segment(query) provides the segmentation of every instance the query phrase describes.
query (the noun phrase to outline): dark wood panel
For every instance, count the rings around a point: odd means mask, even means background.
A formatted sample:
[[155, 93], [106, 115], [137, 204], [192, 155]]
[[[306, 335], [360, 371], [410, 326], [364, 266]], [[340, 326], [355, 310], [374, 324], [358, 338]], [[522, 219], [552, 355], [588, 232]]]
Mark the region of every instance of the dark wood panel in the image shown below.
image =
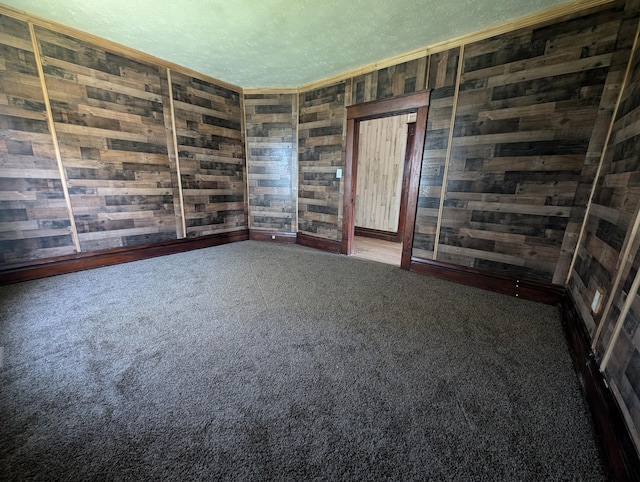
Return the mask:
[[523, 278], [519, 278], [487, 270], [483, 270], [440, 261], [428, 260], [413, 257], [411, 261], [410, 270], [421, 273], [459, 283], [473, 286], [490, 291], [493, 291], [528, 300], [549, 304], [559, 304], [565, 292], [565, 287]]
[[35, 30], [41, 51], [46, 83], [52, 107], [52, 112], [67, 178], [72, 207], [82, 251], [92, 251], [176, 239], [176, 221], [174, 207], [174, 188], [172, 184], [163, 111], [163, 105], [168, 99], [162, 96], [161, 71], [158, 67], [133, 60], [61, 34], [41, 28]]
[[52, 138], [47, 124], [44, 97], [28, 25], [24, 22], [0, 15], [0, 122], [0, 264], [9, 263], [74, 253], [75, 249], [71, 235], [71, 227]]
[[565, 282], [585, 203], [585, 196], [594, 174], [593, 163], [606, 136], [606, 109], [610, 107], [621, 65], [615, 63], [617, 51], [616, 41], [622, 20], [622, 10], [618, 2], [605, 10], [555, 23], [514, 31], [465, 46], [462, 74], [454, 127], [438, 256], [440, 260], [561, 284]]
[[297, 147], [296, 135], [298, 113], [297, 104], [297, 94], [250, 94], [244, 96], [244, 103], [246, 122], [249, 205], [249, 225], [251, 230], [261, 229], [283, 232], [295, 232], [297, 228], [296, 198], [297, 194]]
[[297, 243], [303, 246], [339, 254], [341, 250], [341, 242], [339, 241], [323, 238], [317, 236], [313, 236], [306, 233], [299, 232], [297, 235]]
[[297, 244], [297, 234], [289, 232], [282, 232], [259, 230], [250, 230], [250, 239], [252, 240], [273, 242], [289, 244]]
[[301, 93], [299, 97], [298, 157], [298, 203], [299, 231], [313, 236], [336, 240], [341, 239], [341, 211], [342, 197], [340, 191], [341, 180], [336, 177], [336, 170], [344, 167], [344, 143], [347, 93], [350, 88], [350, 81]]
[[197, 249], [215, 246], [249, 239], [249, 230], [238, 230], [231, 232], [214, 234], [192, 238], [175, 240], [112, 249], [51, 258], [37, 262], [33, 261], [19, 264], [7, 265], [0, 269], [0, 285], [8, 284], [112, 265], [172, 254]]
[[242, 130], [242, 112], [239, 93], [197, 78], [178, 73], [172, 72], [172, 84], [178, 149], [187, 236], [199, 236], [247, 228], [247, 205], [245, 197], [245, 180], [244, 175], [245, 163]]

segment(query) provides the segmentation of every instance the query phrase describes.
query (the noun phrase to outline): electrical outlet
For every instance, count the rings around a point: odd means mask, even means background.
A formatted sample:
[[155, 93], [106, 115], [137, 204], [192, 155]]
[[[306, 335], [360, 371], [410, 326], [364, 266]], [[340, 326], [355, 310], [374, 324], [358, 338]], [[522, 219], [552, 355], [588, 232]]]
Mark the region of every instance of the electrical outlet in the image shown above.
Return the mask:
[[271, 239], [274, 240], [276, 239], [276, 236], [275, 235], [271, 235]]
[[342, 169], [340, 168], [339, 167], [336, 171], [336, 178], [338, 179], [342, 178]]
[[591, 306], [591, 310], [595, 313], [597, 313], [598, 312], [600, 307], [601, 293], [598, 289], [596, 289], [592, 302]]

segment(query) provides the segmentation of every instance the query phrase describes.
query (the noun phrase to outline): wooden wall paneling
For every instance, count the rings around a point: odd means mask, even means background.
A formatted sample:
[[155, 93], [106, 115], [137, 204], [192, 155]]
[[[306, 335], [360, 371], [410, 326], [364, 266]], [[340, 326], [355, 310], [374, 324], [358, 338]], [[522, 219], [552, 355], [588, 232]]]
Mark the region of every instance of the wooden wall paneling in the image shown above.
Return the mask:
[[407, 124], [408, 114], [361, 122], [359, 136], [355, 226], [389, 232], [397, 232], [399, 217], [407, 134]]
[[298, 116], [297, 94], [256, 94], [244, 94], [246, 129], [249, 202], [249, 226], [251, 230], [259, 229], [277, 232], [296, 232], [297, 228], [296, 202], [297, 198], [297, 147], [296, 128]]
[[172, 86], [179, 160], [187, 236], [191, 237], [247, 228], [247, 206], [245, 196], [245, 163], [242, 133], [242, 117], [240, 93], [198, 78], [172, 71]]
[[637, 450], [640, 454], [640, 328], [640, 296], [638, 292], [640, 285], [640, 238], [635, 241], [635, 254], [627, 265], [623, 282], [619, 290], [616, 294], [616, 303], [610, 314], [610, 321], [607, 325], [607, 332], [602, 335], [598, 348], [600, 353], [604, 353], [602, 357], [600, 368], [604, 373], [611, 389], [617, 400], [629, 428]]
[[[635, 120], [640, 113], [637, 98], [640, 87], [640, 75], [638, 71], [640, 57], [637, 47], [631, 58], [631, 68], [619, 101], [610, 135], [598, 174], [598, 178], [584, 223], [582, 240], [577, 248], [568, 288], [584, 320], [595, 348], [602, 333], [611, 330], [609, 310], [615, 301], [624, 268], [626, 253], [633, 242], [629, 235], [640, 200], [640, 195], [633, 180], [638, 171], [638, 156], [635, 151], [640, 131]], [[599, 312], [595, 313], [591, 310], [591, 303], [597, 289], [603, 298]], [[633, 27], [637, 32], [638, 22], [636, 14]]]
[[578, 17], [563, 22], [515, 31], [466, 46], [456, 116], [437, 257], [440, 260], [547, 282], [555, 281], [562, 246], [575, 198], [607, 76], [612, 60], [622, 12], [618, 2], [608, 10]]
[[456, 48], [430, 56], [429, 65], [428, 87], [431, 91], [431, 96], [420, 183], [420, 190], [414, 237], [413, 257], [423, 259], [433, 259], [435, 242], [440, 210], [440, 204], [447, 157], [449, 152], [449, 139], [453, 120], [454, 104], [459, 68], [460, 48]]
[[357, 104], [394, 97], [399, 95], [421, 91], [425, 89], [428, 57], [424, 56], [419, 58], [386, 67], [357, 76], [352, 79], [352, 104]]
[[342, 236], [341, 229], [342, 219], [341, 206], [342, 202], [341, 189], [341, 180], [336, 177], [336, 170], [344, 168], [345, 122], [346, 117], [345, 104], [348, 99], [347, 92], [351, 85], [350, 80], [335, 85], [300, 93], [299, 98], [298, 154], [299, 158], [298, 191], [299, 231], [310, 235], [333, 240], [340, 240]]
[[186, 237], [186, 225], [184, 205], [184, 198], [181, 180], [182, 179], [179, 159], [178, 154], [179, 150], [178, 148], [172, 85], [171, 71], [168, 67], [166, 70], [161, 70], [161, 83], [163, 95], [163, 109], [169, 161], [171, 176], [171, 181], [173, 188], [173, 201], [176, 223], [177, 238], [181, 239]]
[[[633, 54], [637, 49], [639, 30], [638, 16], [628, 11], [632, 5], [630, 1], [625, 8], [624, 17], [619, 30], [611, 66], [608, 73], [598, 113], [585, 159], [581, 180], [577, 190], [573, 208], [561, 250], [561, 255], [554, 278], [554, 282], [559, 282], [561, 276], [565, 273], [565, 284], [569, 284], [580, 246], [585, 234], [586, 222], [589, 217], [591, 207], [598, 183], [601, 179], [601, 172], [607, 147], [610, 141], [616, 117], [623, 94], [623, 86], [627, 83], [631, 70]], [[592, 323], [591, 315], [581, 305], [580, 309]], [[571, 254], [568, 270], [566, 266], [569, 259]]]
[[70, 216], [50, 126], [48, 122], [47, 109], [29, 24], [0, 14], [0, 130], [0, 264], [5, 264], [74, 253], [76, 249], [72, 235]]
[[69, 187], [70, 196], [82, 251], [89, 251], [175, 239], [176, 233], [172, 186], [165, 131], [159, 68], [133, 60], [93, 46], [81, 41], [38, 27], [36, 33], [52, 108], [52, 113]]

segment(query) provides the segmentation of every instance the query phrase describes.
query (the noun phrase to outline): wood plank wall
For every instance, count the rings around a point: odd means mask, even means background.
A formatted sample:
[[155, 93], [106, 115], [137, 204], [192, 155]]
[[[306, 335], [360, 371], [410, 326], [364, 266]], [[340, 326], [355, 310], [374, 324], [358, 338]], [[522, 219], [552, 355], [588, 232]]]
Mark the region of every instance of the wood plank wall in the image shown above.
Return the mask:
[[246, 120], [246, 132], [249, 200], [249, 228], [270, 231], [292, 233], [297, 231], [297, 148], [298, 94], [244, 94], [244, 105]]
[[164, 121], [160, 68], [133, 60], [43, 28], [35, 28], [57, 135], [68, 182], [69, 191], [82, 252], [172, 239], [176, 237], [175, 215]]
[[244, 174], [245, 164], [240, 93], [198, 78], [172, 71], [172, 87], [179, 161], [187, 237], [191, 237], [231, 231], [247, 227], [247, 208], [245, 200], [245, 181]]
[[421, 58], [376, 70], [359, 76], [352, 79], [352, 104], [356, 104], [393, 97], [399, 95], [416, 92], [425, 89], [425, 83], [427, 71], [427, 64], [428, 60], [426, 56]]
[[[186, 236], [196, 236], [247, 228], [240, 91], [162, 67], [110, 48], [109, 42], [94, 44], [36, 25], [30, 33], [30, 23], [0, 14], [0, 129], [0, 263], [7, 264], [74, 253], [76, 232], [81, 252], [138, 245], [184, 237], [182, 211], [186, 212]], [[178, 168], [182, 167], [181, 185], [178, 179]], [[177, 162], [176, 145], [179, 151], [180, 166]], [[51, 118], [46, 114], [50, 104]]]
[[[624, 84], [610, 136], [603, 158], [593, 196], [584, 225], [584, 232], [576, 252], [575, 263], [569, 277], [568, 288], [591, 336], [596, 357], [617, 400], [640, 453], [640, 328], [640, 298], [638, 294], [640, 263], [640, 150], [640, 125], [638, 121], [640, 114], [640, 51], [637, 47], [630, 60], [629, 75]], [[628, 2], [618, 41], [621, 47], [626, 46], [628, 51], [639, 28], [640, 5], [636, 2]], [[601, 301], [592, 309], [592, 303], [596, 290], [601, 293]]]
[[336, 178], [336, 169], [344, 167], [345, 154], [344, 150], [346, 131], [346, 107], [350, 101], [351, 82], [347, 81], [299, 94], [298, 158], [299, 172], [299, 198], [298, 203], [299, 231], [308, 234], [333, 240], [341, 240], [341, 235], [343, 187], [340, 179]]
[[418, 205], [414, 233], [413, 256], [425, 259], [433, 259], [443, 182], [448, 154], [448, 149], [453, 110], [454, 96], [457, 83], [460, 48], [457, 47], [446, 51], [429, 56], [429, 74], [427, 86], [432, 89], [431, 94], [420, 183]]
[[10, 263], [32, 258], [42, 258], [75, 253], [75, 248], [71, 234], [69, 213], [67, 209], [52, 139], [47, 123], [45, 103], [28, 24], [0, 14], [0, 256], [0, 263]]
[[620, 8], [556, 24], [520, 30], [465, 46], [463, 66], [446, 190], [438, 259], [457, 264], [562, 284], [567, 275], [568, 263], [560, 259], [564, 238], [574, 234], [567, 230], [595, 121], [611, 63], [621, 19]]
[[397, 232], [399, 217], [408, 127], [408, 114], [361, 122], [358, 155], [355, 226], [389, 232]]

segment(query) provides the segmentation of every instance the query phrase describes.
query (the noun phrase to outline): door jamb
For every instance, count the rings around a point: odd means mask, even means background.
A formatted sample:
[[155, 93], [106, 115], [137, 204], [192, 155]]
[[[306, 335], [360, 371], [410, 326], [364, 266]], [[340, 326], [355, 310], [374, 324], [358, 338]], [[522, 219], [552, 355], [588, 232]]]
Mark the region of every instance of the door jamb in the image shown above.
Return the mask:
[[347, 106], [346, 160], [345, 158], [342, 234], [341, 253], [349, 255], [353, 254], [353, 245], [354, 231], [359, 131], [359, 123], [368, 120], [410, 113], [417, 113], [415, 139], [411, 153], [409, 183], [405, 216], [401, 268], [408, 270], [410, 265], [418, 200], [420, 176], [426, 131], [430, 91], [426, 90], [418, 92], [399, 96], [388, 99]]

